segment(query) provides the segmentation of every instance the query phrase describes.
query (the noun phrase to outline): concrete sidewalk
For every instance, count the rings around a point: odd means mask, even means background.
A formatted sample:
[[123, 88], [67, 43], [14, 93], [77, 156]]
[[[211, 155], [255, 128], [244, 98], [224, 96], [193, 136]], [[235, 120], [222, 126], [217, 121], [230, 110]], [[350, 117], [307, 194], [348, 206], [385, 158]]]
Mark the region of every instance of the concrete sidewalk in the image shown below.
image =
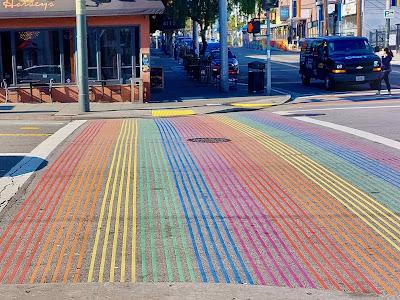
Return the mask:
[[319, 299], [334, 300], [363, 299], [396, 299], [393, 297], [381, 297], [374, 295], [369, 295], [348, 294], [343, 292], [306, 289], [295, 289], [279, 287], [224, 284], [204, 284], [182, 283], [158, 283], [114, 284], [110, 283], [100, 284], [95, 284], [69, 284], [65, 285], [57, 284], [11, 285], [0, 285], [0, 299], [53, 299], [57, 298], [62, 299], [144, 299], [148, 300], [155, 299], [185, 299], [189, 300], [200, 299], [213, 299], [217, 300], [224, 299], [253, 299], [295, 300], [304, 299], [314, 300]]
[[231, 111], [233, 109], [258, 109], [283, 104], [291, 100], [290, 95], [282, 95], [280, 96], [251, 96], [245, 97], [215, 98], [199, 100], [193, 100], [182, 102], [156, 103], [137, 104], [129, 103], [91, 103], [91, 112], [85, 113], [79, 112], [79, 103], [28, 104], [0, 104], [0, 119], [16, 119], [57, 120], [94, 119], [111, 118], [149, 118], [153, 116], [153, 111], [158, 110], [189, 110], [194, 112], [190, 114], [204, 114]]

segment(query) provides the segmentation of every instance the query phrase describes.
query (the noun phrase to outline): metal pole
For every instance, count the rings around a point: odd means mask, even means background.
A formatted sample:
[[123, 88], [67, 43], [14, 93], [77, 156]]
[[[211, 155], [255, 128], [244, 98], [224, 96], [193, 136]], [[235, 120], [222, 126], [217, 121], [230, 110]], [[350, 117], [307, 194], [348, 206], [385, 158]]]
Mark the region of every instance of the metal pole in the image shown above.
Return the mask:
[[[385, 34], [385, 47], [389, 47], [390, 31], [390, 23], [391, 23], [389, 18], [386, 19]], [[391, 0], [386, 0], [386, 10], [390, 10], [391, 8]]]
[[222, 92], [229, 92], [229, 79], [228, 56], [227, 33], [228, 29], [227, 18], [227, 0], [219, 0], [219, 13], [220, 19], [219, 17], [220, 35], [220, 52], [221, 58], [220, 79], [220, 87]]
[[328, 0], [323, 0], [323, 14], [324, 18], [323, 31], [323, 35], [325, 36], [329, 36], [329, 22], [328, 5]]
[[81, 112], [89, 112], [90, 110], [89, 98], [88, 73], [88, 64], [87, 43], [86, 4], [86, 0], [76, 0], [76, 14], [77, 48], [77, 73], [78, 77], [77, 79], [79, 94], [78, 99]]
[[266, 66], [267, 72], [267, 95], [271, 95], [272, 90], [271, 81], [271, 28], [270, 23], [271, 25], [270, 18], [270, 9], [267, 9], [266, 12], [267, 31], [266, 35], [267, 41], [267, 62]]
[[195, 21], [193, 21], [193, 45], [194, 49], [199, 49], [199, 40], [198, 42], [199, 36], [198, 23]]
[[362, 5], [361, 1], [363, 0], [357, 0], [356, 7], [356, 22], [357, 36], [362, 36], [362, 16], [361, 18], [362, 10]]

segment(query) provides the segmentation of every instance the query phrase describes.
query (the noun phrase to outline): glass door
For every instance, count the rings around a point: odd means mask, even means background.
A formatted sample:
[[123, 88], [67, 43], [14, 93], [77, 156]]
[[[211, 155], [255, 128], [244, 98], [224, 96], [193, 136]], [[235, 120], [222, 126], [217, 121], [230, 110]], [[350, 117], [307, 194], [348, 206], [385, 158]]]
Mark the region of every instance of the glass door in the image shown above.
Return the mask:
[[10, 32], [0, 32], [0, 79], [1, 81], [6, 80], [8, 85], [12, 85], [13, 83], [13, 77], [12, 58], [12, 54], [11, 37]]
[[103, 80], [119, 80], [118, 67], [118, 48], [120, 36], [117, 34], [117, 30], [113, 28], [105, 28], [99, 30], [99, 35], [101, 54], [101, 74]]

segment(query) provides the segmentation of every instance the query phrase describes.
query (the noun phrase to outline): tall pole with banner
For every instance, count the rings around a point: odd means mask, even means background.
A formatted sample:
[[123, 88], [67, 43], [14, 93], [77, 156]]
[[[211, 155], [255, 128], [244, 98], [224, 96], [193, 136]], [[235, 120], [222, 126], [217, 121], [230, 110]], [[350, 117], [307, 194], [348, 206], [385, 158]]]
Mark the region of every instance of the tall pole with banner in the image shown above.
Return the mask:
[[227, 8], [227, 0], [219, 0], [219, 13], [220, 19], [219, 17], [220, 40], [220, 55], [221, 59], [220, 76], [220, 88], [222, 92], [229, 92], [229, 77], [228, 54], [228, 46], [227, 42], [228, 36]]
[[266, 70], [267, 76], [267, 95], [271, 95], [272, 91], [272, 84], [271, 63], [271, 58], [272, 60], [271, 53], [271, 27], [270, 12], [271, 8], [275, 8], [279, 6], [279, 0], [263, 0], [263, 8], [266, 12], [266, 26], [267, 24], [266, 40], [267, 46], [266, 44], [267, 56]]
[[88, 63], [87, 40], [87, 35], [86, 12], [86, 0], [76, 0], [76, 20], [77, 42], [77, 79], [79, 94], [78, 99], [81, 112], [90, 112], [89, 96], [88, 73]]
[[386, 6], [385, 17], [386, 21], [385, 28], [385, 44], [384, 42], [385, 47], [389, 47], [390, 35], [390, 24], [391, 26], [390, 18], [392, 18], [391, 5], [391, 0], [386, 0]]
[[271, 28], [270, 23], [271, 25], [270, 16], [270, 8], [266, 8], [266, 19], [267, 27], [266, 40], [267, 46], [266, 44], [267, 56], [267, 62], [266, 66], [267, 70], [267, 85], [266, 89], [267, 91], [267, 95], [271, 95], [272, 91], [271, 64]]

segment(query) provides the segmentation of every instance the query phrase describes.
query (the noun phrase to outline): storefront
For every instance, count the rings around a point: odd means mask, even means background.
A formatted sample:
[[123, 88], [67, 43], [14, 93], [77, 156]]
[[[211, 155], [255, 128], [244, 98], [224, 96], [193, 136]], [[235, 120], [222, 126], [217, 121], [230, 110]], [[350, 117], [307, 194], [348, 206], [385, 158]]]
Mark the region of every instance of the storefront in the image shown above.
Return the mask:
[[[57, 101], [66, 102], [77, 101], [76, 75], [75, 10], [75, 0], [4, 0], [0, 5], [0, 80], [18, 91], [11, 101], [27, 101], [36, 97], [25, 90], [28, 83], [35, 82], [46, 83], [53, 82], [55, 94], [53, 98]], [[164, 7], [161, 1], [153, 0], [87, 0], [88, 46], [89, 81], [91, 85], [92, 101], [98, 99], [101, 89], [101, 99], [107, 99], [113, 101], [130, 101], [137, 91], [131, 91], [133, 81], [143, 83], [142, 93], [145, 100], [150, 97], [149, 51], [150, 45], [150, 15], [163, 13]], [[112, 93], [112, 85], [121, 87], [122, 93]], [[0, 96], [0, 102], [5, 96], [4, 91]]]

